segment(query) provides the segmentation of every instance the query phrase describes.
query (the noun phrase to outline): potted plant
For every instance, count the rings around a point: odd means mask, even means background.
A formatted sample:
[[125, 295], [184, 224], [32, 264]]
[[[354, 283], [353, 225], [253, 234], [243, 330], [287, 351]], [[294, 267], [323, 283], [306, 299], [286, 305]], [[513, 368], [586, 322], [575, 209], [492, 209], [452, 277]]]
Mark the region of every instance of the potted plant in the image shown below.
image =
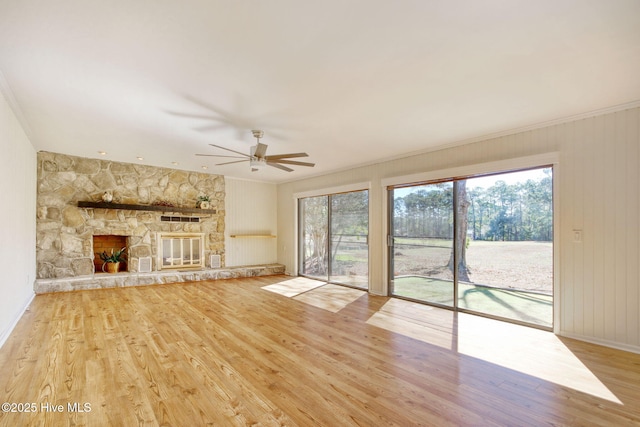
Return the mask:
[[115, 251], [111, 248], [111, 253], [109, 254], [105, 251], [99, 254], [100, 259], [104, 262], [102, 268], [103, 272], [113, 273], [117, 273], [119, 270], [119, 265], [122, 260], [123, 262], [123, 254], [127, 247], [124, 247], [119, 250]]
[[208, 195], [198, 196], [196, 204], [196, 208], [207, 209], [211, 208], [210, 207], [210, 199]]

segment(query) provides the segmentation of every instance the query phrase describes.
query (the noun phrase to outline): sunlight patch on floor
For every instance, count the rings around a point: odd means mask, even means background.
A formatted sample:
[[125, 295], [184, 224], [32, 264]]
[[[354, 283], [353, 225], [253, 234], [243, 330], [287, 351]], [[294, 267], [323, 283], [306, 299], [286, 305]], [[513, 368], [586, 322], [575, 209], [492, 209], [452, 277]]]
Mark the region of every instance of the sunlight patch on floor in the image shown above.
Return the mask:
[[360, 290], [337, 285], [327, 284], [295, 297], [294, 299], [332, 312], [337, 313], [348, 305], [356, 300], [367, 292]]
[[570, 350], [557, 336], [553, 333], [468, 314], [460, 313], [394, 298], [389, 300], [381, 309], [368, 319], [369, 324], [447, 349], [534, 377], [620, 404], [621, 402]]
[[309, 279], [302, 277], [298, 277], [290, 279], [278, 283], [262, 287], [262, 289], [282, 295], [290, 298], [295, 296], [325, 285], [325, 282]]
[[353, 302], [366, 293], [366, 291], [360, 290], [338, 285], [329, 284], [318, 280], [301, 277], [297, 277], [274, 284], [262, 287], [262, 289], [282, 295], [331, 312], [337, 313], [349, 304]]

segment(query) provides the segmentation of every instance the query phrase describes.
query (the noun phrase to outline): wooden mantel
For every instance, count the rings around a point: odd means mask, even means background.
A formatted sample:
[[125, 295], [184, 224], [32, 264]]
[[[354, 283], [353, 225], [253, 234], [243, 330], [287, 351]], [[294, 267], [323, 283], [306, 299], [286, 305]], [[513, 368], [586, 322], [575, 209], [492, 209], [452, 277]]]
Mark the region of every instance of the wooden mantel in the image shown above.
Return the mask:
[[215, 214], [217, 213], [216, 209], [207, 209], [193, 208], [179, 207], [163, 206], [151, 205], [129, 204], [82, 201], [78, 201], [77, 206], [81, 208], [108, 209], [131, 210], [156, 211], [163, 212], [190, 213]]

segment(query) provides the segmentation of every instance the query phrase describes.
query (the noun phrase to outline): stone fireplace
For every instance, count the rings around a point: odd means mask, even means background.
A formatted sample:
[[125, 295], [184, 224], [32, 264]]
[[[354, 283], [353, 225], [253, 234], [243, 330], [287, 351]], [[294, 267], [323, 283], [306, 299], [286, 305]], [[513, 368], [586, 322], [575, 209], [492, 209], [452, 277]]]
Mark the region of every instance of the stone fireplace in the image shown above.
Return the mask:
[[[199, 259], [204, 260], [213, 255], [220, 255], [224, 268], [224, 242], [225, 188], [223, 176], [71, 156], [41, 151], [38, 155], [37, 233], [36, 245], [37, 279], [63, 279], [97, 275], [102, 269], [102, 262], [96, 259], [96, 252], [127, 247], [127, 262], [121, 272], [136, 273], [148, 271], [140, 268], [140, 259], [151, 260], [150, 271], [161, 271], [158, 236], [162, 233], [198, 233], [201, 237]], [[211, 210], [195, 209], [198, 196], [209, 195]], [[102, 203], [102, 195], [107, 191], [113, 194], [113, 203]], [[105, 241], [95, 240], [97, 236], [104, 236]], [[199, 263], [198, 268], [206, 268], [205, 263]]]
[[[284, 266], [279, 264], [225, 268], [225, 182], [222, 176], [70, 156], [46, 152], [38, 152], [36, 263], [37, 277], [33, 287], [36, 293], [157, 284], [256, 276], [284, 273]], [[127, 267], [116, 274], [101, 274], [102, 264], [98, 266], [95, 253], [101, 249], [109, 251], [118, 249], [127, 246]], [[196, 209], [195, 204], [200, 195], [209, 195], [211, 209]], [[164, 256], [163, 240], [174, 240], [177, 235], [184, 236]], [[107, 191], [113, 194], [113, 202], [102, 203], [102, 195]], [[110, 236], [106, 242], [95, 241], [95, 236]], [[162, 265], [170, 259], [171, 266]]]

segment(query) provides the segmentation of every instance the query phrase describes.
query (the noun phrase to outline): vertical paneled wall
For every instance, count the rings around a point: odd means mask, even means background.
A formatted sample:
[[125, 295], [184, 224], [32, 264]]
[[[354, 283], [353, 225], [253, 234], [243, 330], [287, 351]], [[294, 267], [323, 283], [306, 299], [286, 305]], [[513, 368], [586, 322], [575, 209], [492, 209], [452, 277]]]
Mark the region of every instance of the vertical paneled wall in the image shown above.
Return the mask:
[[[384, 229], [384, 191], [380, 183], [386, 178], [486, 163], [557, 152], [561, 158], [554, 176], [556, 180], [557, 240], [555, 246], [557, 263], [555, 269], [557, 287], [555, 291], [557, 308], [556, 331], [564, 335], [640, 352], [640, 215], [640, 108], [631, 108], [482, 141], [332, 174], [278, 185], [278, 261], [286, 265], [288, 272], [295, 272], [295, 206], [293, 194], [363, 181], [371, 181], [370, 201], [372, 213], [370, 225], [371, 292], [382, 293], [386, 291]], [[574, 230], [582, 230], [582, 242], [574, 242]]]
[[275, 184], [241, 180], [225, 177], [226, 195], [225, 203], [226, 207], [225, 232], [226, 266], [234, 266], [277, 263], [277, 237], [268, 237], [277, 235], [277, 192]]
[[[560, 272], [561, 332], [568, 335], [604, 343], [614, 343], [623, 347], [632, 346], [635, 351], [640, 347], [640, 319], [638, 315], [640, 308], [640, 228], [637, 223], [640, 219], [640, 176], [638, 172], [640, 165], [640, 109], [630, 109], [558, 126], [558, 136], [562, 139], [561, 210]], [[574, 242], [573, 230], [583, 230], [583, 242]]]
[[2, 276], [0, 283], [0, 345], [4, 342], [24, 309], [34, 295], [33, 286], [35, 278], [35, 234], [36, 153], [3, 94], [0, 94], [0, 165], [0, 180], [2, 184], [2, 203], [3, 207], [0, 211], [0, 235], [6, 244], [0, 246], [0, 269]]

